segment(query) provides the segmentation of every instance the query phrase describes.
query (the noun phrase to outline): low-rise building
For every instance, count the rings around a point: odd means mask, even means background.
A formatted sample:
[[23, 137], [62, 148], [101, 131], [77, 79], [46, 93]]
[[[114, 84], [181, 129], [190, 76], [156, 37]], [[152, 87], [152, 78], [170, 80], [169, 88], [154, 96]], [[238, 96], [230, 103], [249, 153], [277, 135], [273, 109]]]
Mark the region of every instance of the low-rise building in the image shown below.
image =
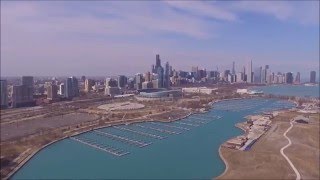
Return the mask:
[[107, 95], [113, 97], [116, 95], [119, 95], [120, 93], [120, 89], [117, 87], [109, 87], [111, 86], [105, 88], [105, 95]]
[[142, 89], [148, 89], [153, 88], [153, 83], [151, 82], [146, 82], [148, 81], [142, 83]]
[[215, 91], [219, 88], [215, 88], [199, 87], [192, 87], [190, 88], [182, 88], [182, 92], [185, 93], [191, 93], [206, 94], [211, 94], [215, 92], [213, 91]]

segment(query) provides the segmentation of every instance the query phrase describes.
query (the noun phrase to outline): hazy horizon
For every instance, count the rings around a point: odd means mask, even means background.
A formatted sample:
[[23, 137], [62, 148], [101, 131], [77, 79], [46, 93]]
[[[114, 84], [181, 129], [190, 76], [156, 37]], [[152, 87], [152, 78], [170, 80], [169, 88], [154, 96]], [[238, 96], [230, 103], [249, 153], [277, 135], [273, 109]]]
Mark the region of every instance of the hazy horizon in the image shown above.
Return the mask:
[[249, 60], [253, 61], [253, 69], [268, 64], [272, 72], [300, 72], [303, 79], [308, 79], [311, 70], [315, 70], [319, 78], [319, 1], [300, 2], [276, 1], [230, 1], [226, 2], [196, 1], [129, 1], [118, 2], [114, 1], [79, 1], [75, 2], [65, 1], [54, 2], [50, 1], [37, 2], [33, 1], [1, 1], [1, 76], [20, 76], [24, 75], [43, 76], [109, 76], [121, 74], [128, 75], [151, 70], [151, 65], [155, 63], [155, 55], [159, 53], [163, 64], [167, 61], [177, 70], [191, 70], [192, 66], [213, 70], [231, 69], [234, 60], [238, 72]]

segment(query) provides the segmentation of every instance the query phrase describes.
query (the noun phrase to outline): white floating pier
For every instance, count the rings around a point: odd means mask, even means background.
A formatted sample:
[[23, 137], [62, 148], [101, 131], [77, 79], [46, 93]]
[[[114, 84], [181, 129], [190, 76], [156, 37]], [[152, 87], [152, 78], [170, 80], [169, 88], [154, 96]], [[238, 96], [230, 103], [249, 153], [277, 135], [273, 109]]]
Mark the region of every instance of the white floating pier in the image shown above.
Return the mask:
[[180, 129], [185, 130], [189, 130], [191, 129], [187, 128], [171, 125], [162, 124], [160, 123], [150, 122], [151, 124], [155, 124], [156, 125], [168, 127]]
[[213, 119], [218, 118], [221, 116], [213, 115], [199, 114], [198, 113], [197, 117], [204, 118], [208, 118], [212, 119], [213, 117]]
[[150, 143], [141, 142], [141, 141], [134, 140], [124, 137], [117, 135], [112, 134], [105, 132], [100, 131], [98, 130], [94, 130], [98, 135], [102, 135], [111, 139], [116, 140], [127, 143], [127, 144], [134, 145], [140, 147], [144, 147], [149, 145], [153, 143], [150, 142]]
[[189, 117], [189, 119], [194, 119], [204, 121], [208, 122], [206, 121], [210, 121], [210, 119], [208, 119], [197, 117], [191, 116], [193, 117]]
[[116, 149], [111, 147], [103, 147], [102, 145], [94, 144], [87, 140], [85, 140], [81, 138], [74, 137], [70, 137], [70, 139], [71, 139], [78, 142], [89, 146], [94, 148], [111, 154], [117, 156], [123, 156], [127, 154], [129, 154], [129, 152], [125, 152], [121, 150]]
[[203, 120], [199, 120], [198, 118], [192, 118], [190, 117], [189, 119], [185, 119], [185, 121], [189, 122], [196, 123], [206, 124], [210, 122], [210, 120], [205, 120], [207, 121]]
[[135, 133], [141, 135], [148, 137], [151, 137], [157, 139], [165, 139], [166, 137], [161, 136], [148, 133], [135, 130], [134, 130], [127, 128], [114, 126], [114, 128], [121, 130]]
[[136, 126], [147, 129], [149, 129], [157, 131], [166, 133], [171, 134], [181, 134], [181, 132], [177, 132], [173, 131], [169, 130], [171, 131], [167, 130], [158, 128], [150, 127], [145, 126], [137, 124], [138, 125], [134, 125]]
[[[211, 116], [207, 115], [200, 114], [202, 115], [199, 115], [195, 118], [199, 117], [200, 118], [207, 118], [207, 120], [219, 119], [222, 117], [220, 116], [215, 115]], [[194, 117], [189, 117], [192, 118]]]
[[198, 125], [187, 123], [179, 122], [175, 122], [175, 123], [185, 125], [196, 127], [200, 126]]

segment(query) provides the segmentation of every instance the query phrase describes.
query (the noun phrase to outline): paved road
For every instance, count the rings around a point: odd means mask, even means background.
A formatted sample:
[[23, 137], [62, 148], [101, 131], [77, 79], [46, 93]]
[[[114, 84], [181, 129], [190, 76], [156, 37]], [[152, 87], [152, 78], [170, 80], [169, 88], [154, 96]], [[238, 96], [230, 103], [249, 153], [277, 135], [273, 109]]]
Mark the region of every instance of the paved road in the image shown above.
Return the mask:
[[285, 132], [283, 135], [289, 142], [287, 145], [281, 148], [280, 152], [282, 155], [287, 161], [291, 167], [294, 171], [296, 175], [296, 180], [300, 180], [301, 179], [301, 175], [300, 174], [291, 161], [284, 153], [284, 149], [285, 149], [290, 146], [291, 146], [292, 142], [291, 141], [286, 135], [292, 128], [293, 126], [293, 122], [292, 122], [293, 120], [290, 121], [290, 126]]

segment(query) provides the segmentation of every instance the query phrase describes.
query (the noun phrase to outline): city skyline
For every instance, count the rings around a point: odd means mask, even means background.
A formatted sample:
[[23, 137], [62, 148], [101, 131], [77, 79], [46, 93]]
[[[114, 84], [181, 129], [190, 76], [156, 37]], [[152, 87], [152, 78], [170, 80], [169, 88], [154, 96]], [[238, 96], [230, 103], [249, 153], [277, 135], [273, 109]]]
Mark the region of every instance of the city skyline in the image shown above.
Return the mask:
[[319, 2], [315, 1], [303, 2], [209, 2], [181, 2], [177, 1], [161, 2], [111, 2], [1, 2], [1, 30], [2, 34], [1, 43], [1, 76], [20, 76], [24, 75], [43, 76], [73, 75], [78, 76], [84, 75], [91, 76], [132, 75], [138, 72], [150, 71], [150, 64], [154, 63], [155, 54], [161, 54], [163, 63], [168, 61], [176, 70], [190, 70], [192, 66], [204, 67], [208, 70], [214, 70], [218, 67], [220, 71], [227, 69], [231, 70], [233, 60], [237, 73], [249, 61], [253, 61], [253, 69], [269, 64], [272, 72], [300, 72], [302, 79], [308, 79], [310, 71], [317, 70], [319, 57], [319, 21]]

